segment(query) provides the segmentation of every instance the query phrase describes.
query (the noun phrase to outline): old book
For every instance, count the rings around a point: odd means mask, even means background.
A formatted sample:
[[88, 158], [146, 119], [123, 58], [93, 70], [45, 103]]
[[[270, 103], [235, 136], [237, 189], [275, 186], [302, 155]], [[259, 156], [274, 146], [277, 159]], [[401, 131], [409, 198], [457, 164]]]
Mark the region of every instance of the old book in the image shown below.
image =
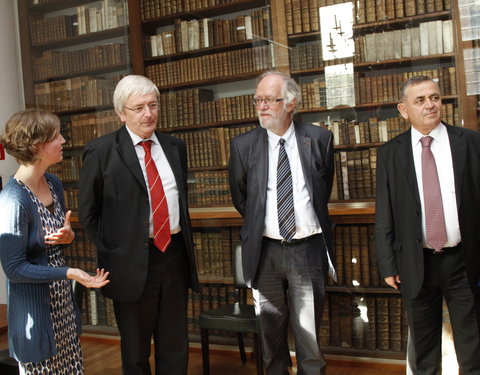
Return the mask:
[[367, 225], [359, 225], [359, 238], [360, 244], [359, 242], [360, 252], [360, 263], [362, 272], [361, 273], [361, 285], [364, 287], [370, 287], [371, 283], [370, 282], [370, 269], [369, 250], [369, 246], [368, 229]]
[[344, 269], [344, 285], [348, 286], [352, 285], [353, 276], [352, 257], [352, 251], [351, 230], [351, 226], [344, 226], [342, 232], [343, 261]]
[[337, 285], [344, 285], [344, 263], [343, 240], [343, 230], [344, 226], [340, 225], [336, 225], [334, 231], [335, 261], [336, 265], [337, 277]]
[[377, 337], [377, 341], [378, 349], [383, 350], [390, 350], [390, 338], [389, 315], [389, 301], [387, 296], [376, 296], [376, 319]]
[[[420, 55], [423, 56], [428, 56], [430, 52], [430, 48], [429, 46], [430, 40], [430, 36], [431, 32], [429, 28], [429, 22], [423, 22], [419, 24], [420, 47]], [[413, 36], [412, 38], [412, 43], [413, 41]], [[432, 49], [434, 48], [432, 45]]]
[[453, 41], [453, 25], [452, 20], [446, 20], [442, 22], [442, 29], [443, 53], [452, 53], [454, 52]]
[[416, 0], [404, 0], [404, 4], [405, 16], [408, 17], [413, 16], [417, 14], [416, 7]]
[[352, 343], [352, 322], [352, 296], [345, 294], [338, 295], [337, 301], [339, 305], [338, 312], [339, 316], [340, 336], [340, 346], [350, 348], [353, 346]]
[[411, 42], [412, 35], [411, 31], [412, 29], [407, 28], [401, 30], [401, 57], [405, 58], [412, 57], [412, 40]]
[[401, 297], [396, 295], [389, 296], [389, 323], [390, 331], [389, 335], [390, 341], [390, 349], [397, 352], [402, 350], [402, 301]]
[[360, 243], [360, 230], [358, 225], [352, 225], [348, 228], [350, 229], [351, 256], [349, 259], [349, 264], [352, 270], [352, 283], [349, 285], [357, 286], [361, 286], [362, 272], [361, 266]]
[[367, 314], [368, 322], [365, 326], [365, 347], [368, 349], [373, 350], [377, 349], [376, 324], [376, 300], [373, 295], [369, 295], [364, 299], [366, 300]]
[[354, 295], [352, 299], [352, 347], [358, 349], [363, 349], [365, 346], [365, 327], [367, 323], [365, 322], [365, 318], [362, 314], [362, 309], [364, 308], [365, 304], [364, 298], [362, 296]]

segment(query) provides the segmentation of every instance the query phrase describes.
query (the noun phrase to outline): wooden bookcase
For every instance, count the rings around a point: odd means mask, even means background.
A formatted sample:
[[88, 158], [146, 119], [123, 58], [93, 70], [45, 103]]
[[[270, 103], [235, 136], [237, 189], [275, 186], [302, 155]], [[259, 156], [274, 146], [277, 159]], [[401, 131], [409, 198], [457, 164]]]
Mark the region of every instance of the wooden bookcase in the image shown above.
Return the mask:
[[[384, 0], [351, 2], [350, 41], [354, 48], [351, 54], [327, 57], [321, 38], [327, 38], [331, 49], [339, 51], [335, 37], [320, 33], [329, 27], [330, 33], [346, 33], [348, 24], [332, 8], [347, 2], [332, 0], [208, 0], [122, 0], [128, 7], [128, 22], [123, 26], [77, 35], [78, 25], [68, 28], [66, 36], [45, 31], [48, 41], [33, 41], [35, 20], [63, 16], [78, 23], [78, 12], [89, 7], [115, 5], [117, 0], [92, 1], [88, 0], [18, 0], [19, 18], [31, 22], [19, 22], [26, 106], [42, 106], [61, 115], [69, 141], [69, 154], [55, 172], [65, 181], [67, 206], [76, 209], [76, 183], [82, 149], [86, 142], [119, 126], [111, 105], [112, 90], [118, 75], [130, 73], [146, 75], [157, 84], [161, 93], [160, 129], [186, 141], [189, 155], [189, 189], [190, 211], [195, 234], [198, 267], [203, 288], [199, 295], [192, 295], [189, 314], [192, 338], [198, 333], [197, 321], [200, 310], [225, 303], [232, 283], [230, 256], [242, 219], [232, 206], [228, 192], [227, 169], [230, 138], [258, 125], [252, 102], [256, 76], [272, 67], [295, 77], [303, 89], [303, 106], [296, 115], [297, 120], [327, 126], [334, 132], [336, 152], [336, 179], [329, 210], [335, 224], [338, 284], [330, 281], [322, 331], [322, 344], [326, 353], [402, 359], [406, 348], [406, 324], [399, 294], [382, 284], [376, 267], [373, 237], [376, 148], [406, 128], [396, 110], [399, 83], [411, 72], [424, 72], [438, 77], [447, 111], [445, 119], [452, 124], [478, 129], [478, 95], [467, 95], [463, 49], [478, 47], [478, 41], [462, 41], [460, 19], [457, 3], [450, 0]], [[60, 50], [62, 62], [70, 51], [94, 48], [111, 41], [126, 46], [116, 51], [117, 59], [98, 65], [67, 66], [67, 71], [54, 71], [58, 66], [47, 59]], [[90, 332], [117, 334], [111, 305], [98, 291], [90, 291], [86, 299], [85, 321]], [[77, 97], [64, 88], [73, 89], [75, 78], [89, 76], [108, 81], [101, 103], [70, 103]], [[95, 267], [95, 250], [77, 222], [77, 240], [67, 254], [70, 262], [87, 269]], [[344, 87], [349, 99], [342, 103], [335, 93], [335, 66], [348, 67], [350, 75], [337, 85]], [[447, 37], [446, 46], [422, 50], [421, 42], [429, 31], [433, 39], [437, 30]], [[217, 343], [227, 343], [235, 341], [219, 333]], [[103, 86], [94, 80], [90, 93]], [[332, 10], [331, 17], [325, 18], [326, 10]], [[334, 26], [324, 25], [333, 19]], [[52, 69], [40, 74], [39, 69]]]

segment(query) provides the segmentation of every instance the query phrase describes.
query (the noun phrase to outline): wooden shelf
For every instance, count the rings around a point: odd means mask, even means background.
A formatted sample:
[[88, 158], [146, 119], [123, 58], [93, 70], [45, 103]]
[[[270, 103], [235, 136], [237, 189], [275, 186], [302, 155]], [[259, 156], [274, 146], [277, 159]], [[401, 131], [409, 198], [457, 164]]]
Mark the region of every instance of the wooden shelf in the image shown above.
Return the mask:
[[120, 27], [81, 35], [77, 35], [67, 38], [59, 40], [51, 41], [32, 45], [31, 49], [36, 52], [58, 48], [66, 47], [85, 43], [96, 42], [107, 39], [128, 35], [129, 33], [128, 26], [122, 26]]
[[84, 75], [95, 75], [114, 72], [123, 70], [127, 72], [131, 69], [130, 64], [126, 63], [121, 63], [123, 64], [118, 64], [101, 67], [81, 70], [80, 71], [72, 72], [60, 75], [55, 75], [48, 77], [39, 78], [35, 78], [34, 83], [38, 83], [49, 82], [53, 80], [59, 80], [71, 78]]
[[92, 0], [67, 0], [69, 1], [61, 0], [52, 0], [45, 3], [32, 5], [28, 7], [30, 12], [35, 13], [42, 14], [60, 10], [64, 9], [73, 8], [85, 4], [92, 3]]
[[150, 65], [170, 61], [180, 60], [180, 59], [193, 57], [202, 56], [206, 54], [218, 52], [229, 51], [243, 48], [247, 48], [260, 45], [266, 45], [268, 41], [261, 39], [254, 39], [230, 44], [215, 46], [207, 48], [192, 50], [184, 52], [180, 52], [173, 54], [149, 57], [145, 57], [145, 64]]
[[252, 72], [241, 75], [237, 75], [227, 76], [220, 78], [209, 79], [198, 81], [194, 81], [190, 82], [171, 85], [157, 86], [161, 92], [173, 89], [182, 89], [182, 88], [186, 89], [194, 87], [205, 86], [209, 86], [221, 83], [226, 83], [230, 82], [243, 81], [249, 79], [253, 79], [257, 78], [260, 72]]
[[247, 118], [235, 120], [210, 123], [197, 124], [188, 126], [181, 126], [162, 128], [158, 128], [162, 132], [169, 133], [173, 132], [191, 130], [203, 129], [207, 128], [222, 127], [235, 125], [239, 125], [257, 123], [258, 125], [258, 120], [257, 116], [252, 118]]

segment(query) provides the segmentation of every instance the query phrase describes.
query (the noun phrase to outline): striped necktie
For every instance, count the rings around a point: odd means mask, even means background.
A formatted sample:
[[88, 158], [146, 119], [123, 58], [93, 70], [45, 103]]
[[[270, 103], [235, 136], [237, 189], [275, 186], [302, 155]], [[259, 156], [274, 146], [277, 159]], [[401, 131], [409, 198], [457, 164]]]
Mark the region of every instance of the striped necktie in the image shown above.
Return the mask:
[[171, 240], [169, 217], [167, 202], [163, 187], [162, 182], [155, 164], [152, 158], [151, 151], [152, 141], [144, 141], [140, 143], [143, 147], [145, 151], [145, 164], [149, 187], [153, 218], [154, 236], [154, 243], [157, 248], [163, 252], [165, 252]]
[[293, 187], [291, 171], [288, 157], [284, 146], [285, 141], [282, 137], [279, 141], [280, 145], [277, 168], [277, 212], [280, 234], [287, 242], [291, 241], [296, 232], [295, 219], [293, 195]]

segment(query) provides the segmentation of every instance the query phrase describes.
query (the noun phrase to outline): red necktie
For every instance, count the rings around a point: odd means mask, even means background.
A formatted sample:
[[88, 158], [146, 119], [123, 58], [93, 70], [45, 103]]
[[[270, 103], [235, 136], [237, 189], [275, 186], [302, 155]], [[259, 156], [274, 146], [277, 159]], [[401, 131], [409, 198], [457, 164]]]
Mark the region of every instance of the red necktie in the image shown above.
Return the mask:
[[429, 136], [420, 138], [422, 145], [422, 175], [425, 212], [427, 243], [436, 251], [441, 251], [448, 239], [446, 229], [443, 206], [442, 198], [435, 160], [430, 148], [433, 138]]
[[153, 217], [154, 239], [154, 243], [157, 248], [163, 252], [165, 252], [171, 240], [170, 230], [169, 215], [167, 203], [160, 176], [151, 155], [151, 141], [145, 141], [140, 143], [143, 147], [145, 151], [145, 164], [149, 187]]

